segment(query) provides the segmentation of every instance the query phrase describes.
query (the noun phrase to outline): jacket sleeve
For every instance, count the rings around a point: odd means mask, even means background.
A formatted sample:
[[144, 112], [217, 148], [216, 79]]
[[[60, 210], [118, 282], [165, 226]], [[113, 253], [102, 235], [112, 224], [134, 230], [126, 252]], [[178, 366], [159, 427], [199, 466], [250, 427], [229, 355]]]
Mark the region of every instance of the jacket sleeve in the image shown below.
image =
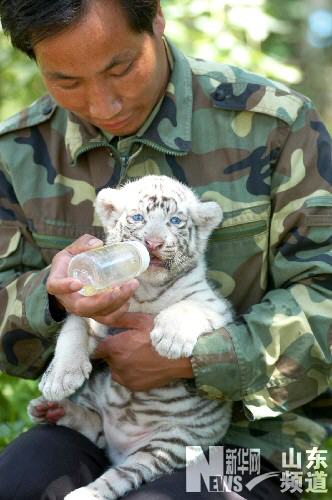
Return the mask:
[[58, 330], [59, 326], [51, 317], [48, 303], [48, 297], [45, 285], [49, 271], [42, 257], [40, 250], [34, 241], [14, 192], [6, 166], [0, 161], [0, 341], [0, 369], [12, 375], [30, 378], [34, 378], [41, 373], [52, 350], [54, 333]]
[[310, 103], [305, 102], [289, 132], [277, 164], [271, 176], [271, 191], [272, 213], [270, 224], [269, 270], [268, 290], [262, 300], [228, 326], [199, 338], [194, 350], [192, 361], [197, 386], [203, 395], [214, 398], [234, 400], [242, 400], [247, 417], [253, 419], [275, 416], [300, 406], [313, 399], [328, 387], [331, 372], [332, 322], [332, 175], [331, 138]]

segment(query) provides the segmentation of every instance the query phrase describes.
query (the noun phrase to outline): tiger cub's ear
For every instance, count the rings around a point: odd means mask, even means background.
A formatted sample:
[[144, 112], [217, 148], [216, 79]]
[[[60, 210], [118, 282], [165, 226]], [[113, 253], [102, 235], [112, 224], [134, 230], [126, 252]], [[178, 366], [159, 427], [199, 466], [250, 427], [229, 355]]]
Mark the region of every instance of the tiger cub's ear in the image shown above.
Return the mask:
[[110, 188], [105, 188], [100, 191], [97, 196], [94, 204], [96, 212], [103, 226], [109, 227], [109, 226], [113, 227], [114, 226], [124, 210], [125, 206], [123, 202], [123, 196], [119, 190]]
[[223, 212], [219, 204], [215, 202], [211, 201], [212, 202], [199, 202], [194, 211], [193, 216], [194, 220], [200, 227], [204, 228], [208, 231], [211, 231], [220, 224], [223, 218]]

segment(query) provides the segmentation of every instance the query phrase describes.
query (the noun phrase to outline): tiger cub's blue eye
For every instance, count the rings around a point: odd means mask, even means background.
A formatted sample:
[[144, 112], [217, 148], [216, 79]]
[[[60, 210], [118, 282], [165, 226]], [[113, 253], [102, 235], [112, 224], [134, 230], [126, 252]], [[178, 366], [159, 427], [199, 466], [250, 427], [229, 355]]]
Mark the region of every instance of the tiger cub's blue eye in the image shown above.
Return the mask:
[[142, 214], [134, 214], [134, 215], [130, 217], [136, 222], [140, 222], [144, 221], [144, 218]]
[[173, 224], [177, 225], [181, 223], [183, 221], [178, 217], [175, 216], [171, 218], [170, 221]]

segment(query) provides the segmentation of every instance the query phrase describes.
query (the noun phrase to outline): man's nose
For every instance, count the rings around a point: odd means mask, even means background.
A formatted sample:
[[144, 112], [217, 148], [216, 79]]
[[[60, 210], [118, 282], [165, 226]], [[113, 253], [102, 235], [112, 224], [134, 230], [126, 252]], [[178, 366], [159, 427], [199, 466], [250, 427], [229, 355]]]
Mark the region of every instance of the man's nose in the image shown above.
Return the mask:
[[96, 85], [89, 91], [89, 113], [92, 120], [98, 120], [100, 121], [112, 119], [115, 116], [121, 112], [122, 106], [121, 100], [116, 96], [112, 93], [109, 87], [104, 85]]
[[161, 239], [155, 239], [149, 238], [151, 239], [145, 239], [145, 242], [148, 250], [151, 251], [160, 250], [164, 243], [165, 242]]

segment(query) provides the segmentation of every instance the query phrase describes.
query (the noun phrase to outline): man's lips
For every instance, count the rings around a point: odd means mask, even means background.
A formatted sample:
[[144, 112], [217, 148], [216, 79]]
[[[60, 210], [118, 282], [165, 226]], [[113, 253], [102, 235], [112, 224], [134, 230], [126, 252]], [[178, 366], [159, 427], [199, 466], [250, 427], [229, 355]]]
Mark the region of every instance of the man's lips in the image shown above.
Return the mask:
[[124, 127], [129, 121], [130, 120], [130, 116], [129, 115], [125, 116], [125, 117], [103, 122], [96, 122], [96, 125], [100, 128], [111, 131], [120, 129]]

